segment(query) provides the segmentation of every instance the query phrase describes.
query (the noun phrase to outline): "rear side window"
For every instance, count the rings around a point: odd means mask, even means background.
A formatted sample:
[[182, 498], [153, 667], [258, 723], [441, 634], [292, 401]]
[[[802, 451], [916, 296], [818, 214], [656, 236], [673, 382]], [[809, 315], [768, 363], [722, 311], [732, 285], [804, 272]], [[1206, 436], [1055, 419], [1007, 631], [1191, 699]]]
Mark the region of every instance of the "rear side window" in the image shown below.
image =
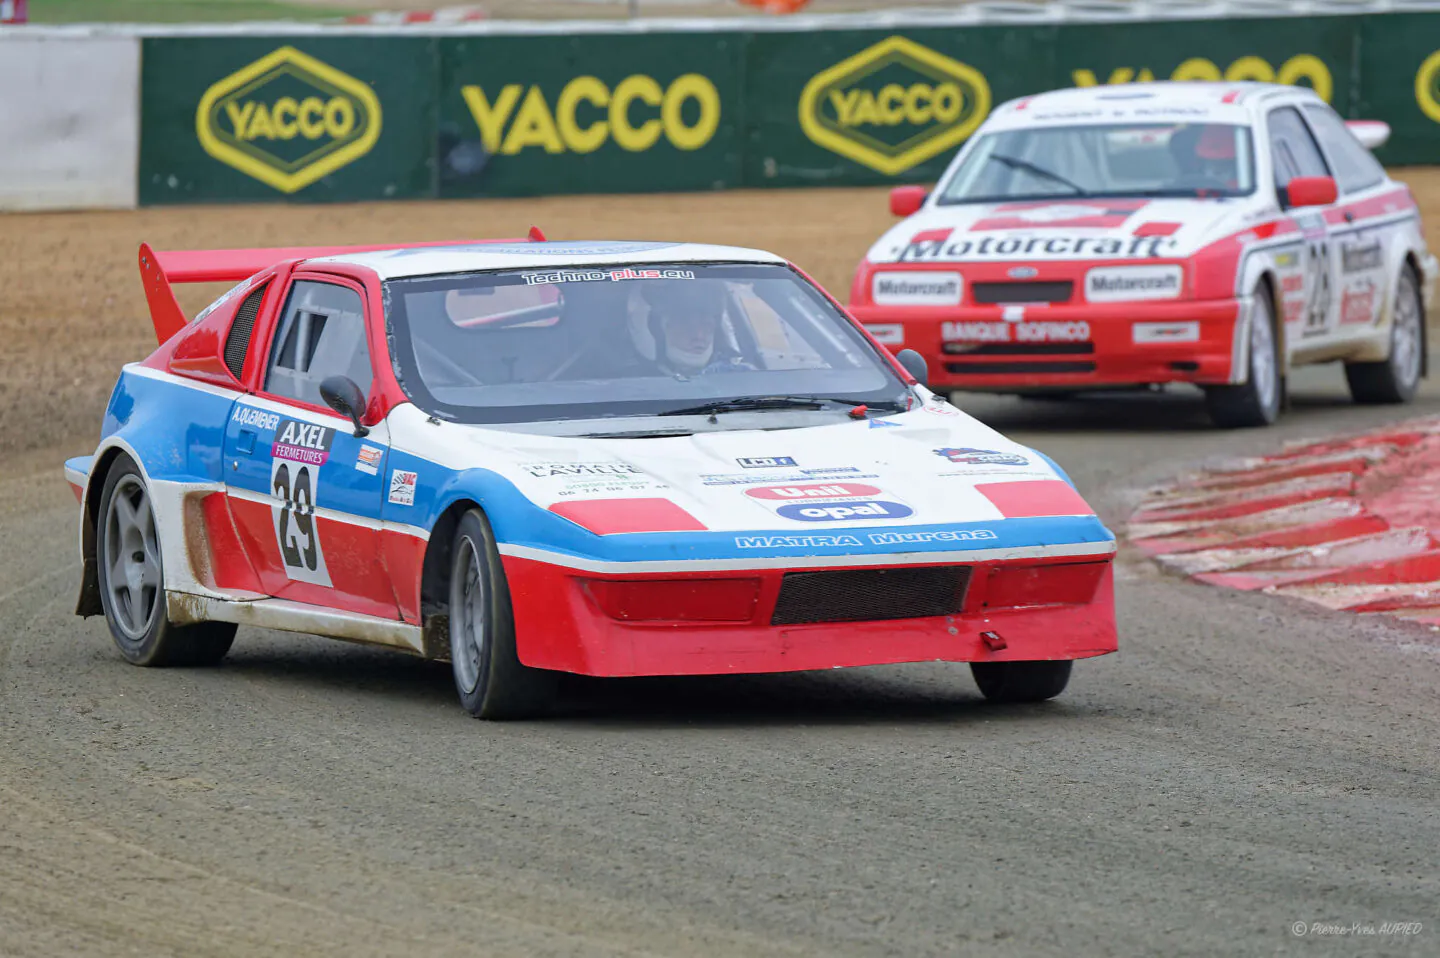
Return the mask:
[[329, 376], [342, 375], [352, 379], [367, 395], [372, 381], [372, 372], [366, 339], [362, 301], [358, 293], [347, 287], [315, 281], [298, 281], [292, 287], [273, 341], [264, 387], [271, 394], [317, 405], [324, 405], [319, 389], [320, 383]]
[[1360, 191], [1380, 184], [1385, 176], [1382, 166], [1369, 151], [1356, 140], [1336, 113], [1327, 106], [1315, 104], [1305, 106], [1305, 112], [1332, 165], [1340, 192], [1349, 193]]
[[1286, 187], [1290, 180], [1298, 177], [1329, 176], [1330, 172], [1318, 147], [1297, 110], [1292, 107], [1284, 107], [1270, 113], [1267, 124], [1271, 144], [1276, 188]]

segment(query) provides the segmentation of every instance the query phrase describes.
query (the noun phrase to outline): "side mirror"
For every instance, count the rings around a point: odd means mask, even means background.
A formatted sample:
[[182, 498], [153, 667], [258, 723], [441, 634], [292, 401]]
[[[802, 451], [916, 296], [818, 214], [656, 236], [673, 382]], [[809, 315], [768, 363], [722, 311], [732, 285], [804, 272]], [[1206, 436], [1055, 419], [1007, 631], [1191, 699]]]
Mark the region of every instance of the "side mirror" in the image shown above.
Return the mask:
[[354, 425], [354, 436], [358, 438], [368, 435], [369, 429], [361, 423], [361, 416], [366, 406], [366, 398], [357, 384], [345, 376], [336, 375], [325, 378], [320, 385], [320, 393], [326, 404], [336, 411], [348, 417]]
[[923, 205], [929, 194], [923, 186], [900, 186], [893, 188], [890, 192], [890, 209], [893, 215], [900, 217], [907, 217], [917, 212]]
[[926, 359], [916, 350], [907, 348], [902, 350], [896, 354], [896, 359], [899, 363], [920, 385], [928, 387], [928, 367]]
[[1332, 205], [1338, 197], [1338, 190], [1334, 178], [1326, 176], [1313, 176], [1311, 177], [1297, 177], [1291, 180], [1287, 186], [1280, 191], [1280, 198], [1283, 206], [1291, 208]]
[[1373, 150], [1382, 146], [1390, 139], [1391, 131], [1389, 124], [1382, 121], [1366, 120], [1346, 120], [1345, 125], [1351, 133], [1366, 149]]

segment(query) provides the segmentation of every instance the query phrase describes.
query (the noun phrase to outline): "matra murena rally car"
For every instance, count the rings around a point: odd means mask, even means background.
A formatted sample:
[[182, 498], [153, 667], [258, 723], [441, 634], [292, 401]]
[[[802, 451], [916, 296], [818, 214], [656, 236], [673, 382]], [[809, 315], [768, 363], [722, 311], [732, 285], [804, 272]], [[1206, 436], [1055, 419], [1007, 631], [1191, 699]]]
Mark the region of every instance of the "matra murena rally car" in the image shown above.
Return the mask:
[[1407, 186], [1390, 179], [1370, 152], [1390, 134], [1385, 123], [1343, 120], [1310, 89], [1270, 84], [1173, 82], [1079, 88], [1017, 99], [998, 107], [959, 152], [933, 191], [913, 185], [892, 190], [891, 209], [906, 218], [875, 243], [855, 272], [851, 312], [891, 349], [914, 348], [930, 361], [932, 387], [1038, 394], [1186, 382], [1203, 387], [1212, 418], [1223, 426], [1271, 424], [1282, 407], [1287, 372], [1300, 364], [1342, 360], [1354, 400], [1361, 402], [1407, 402], [1426, 370], [1425, 312], [1438, 268], [1425, 246], [1417, 205]]
[[[161, 252], [141, 246], [140, 266], [160, 349], [120, 372], [94, 453], [65, 464], [80, 503], [83, 579], [77, 613], [105, 616], [119, 651], [137, 665], [214, 663], [229, 651], [237, 623], [338, 637], [450, 660], [463, 706], [483, 718], [531, 714], [546, 708], [557, 672], [604, 676], [748, 673], [935, 660], [970, 662], [983, 694], [994, 700], [1044, 700], [1064, 690], [1074, 660], [1116, 650], [1112, 578], [1113, 538], [1056, 465], [975, 421], [922, 386], [925, 363], [913, 354], [893, 358], [816, 285], [780, 257], [754, 250], [670, 243], [548, 243], [536, 239], [433, 246]], [[187, 323], [171, 283], [241, 281]]]

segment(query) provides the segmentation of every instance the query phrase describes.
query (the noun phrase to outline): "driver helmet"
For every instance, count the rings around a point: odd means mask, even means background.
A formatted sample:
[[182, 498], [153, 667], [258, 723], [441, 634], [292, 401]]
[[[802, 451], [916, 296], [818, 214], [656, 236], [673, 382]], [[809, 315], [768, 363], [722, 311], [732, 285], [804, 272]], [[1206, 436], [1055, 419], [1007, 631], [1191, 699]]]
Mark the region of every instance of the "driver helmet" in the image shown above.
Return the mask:
[[719, 325], [725, 311], [724, 289], [719, 283], [702, 281], [664, 280], [637, 282], [637, 292], [632, 295], [629, 326], [633, 343], [640, 356], [680, 373], [694, 373], [704, 370], [714, 359]]
[[1236, 157], [1234, 132], [1226, 126], [1214, 124], [1185, 125], [1172, 135], [1169, 144], [1171, 152], [1181, 170], [1189, 173], [1216, 172], [1229, 172]]

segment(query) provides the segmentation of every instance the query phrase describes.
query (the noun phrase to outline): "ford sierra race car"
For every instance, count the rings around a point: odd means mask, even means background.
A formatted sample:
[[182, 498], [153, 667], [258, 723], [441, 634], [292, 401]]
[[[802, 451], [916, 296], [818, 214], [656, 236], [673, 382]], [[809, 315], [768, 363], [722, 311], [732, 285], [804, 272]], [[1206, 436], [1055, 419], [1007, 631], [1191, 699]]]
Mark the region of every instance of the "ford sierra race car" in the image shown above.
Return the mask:
[[[1114, 537], [1046, 456], [1006, 439], [927, 390], [920, 356], [891, 357], [828, 295], [782, 258], [754, 250], [670, 243], [548, 242], [535, 230], [531, 240], [424, 246], [160, 252], [141, 246], [140, 268], [160, 347], [144, 361], [125, 366], [107, 404], [98, 448], [64, 467], [80, 501], [81, 615], [104, 615], [119, 652], [136, 665], [216, 663], [229, 651], [238, 623], [382, 645], [451, 662], [461, 703], [474, 715], [495, 718], [543, 712], [561, 672], [608, 676], [752, 673], [936, 660], [970, 663], [983, 695], [999, 701], [1041, 701], [1064, 690], [1074, 660], [1116, 650], [1112, 576]], [[172, 283], [240, 282], [187, 322]]]
[[1187, 382], [1203, 388], [1213, 421], [1224, 426], [1263, 426], [1276, 420], [1283, 403], [1287, 372], [1299, 364], [1341, 361], [1356, 402], [1409, 401], [1426, 369], [1425, 312], [1438, 268], [1425, 245], [1416, 203], [1408, 188], [1390, 179], [1368, 150], [1385, 142], [1386, 124], [1343, 120], [1311, 90], [1274, 84], [1178, 82], [1088, 87], [1016, 99], [996, 109], [956, 156], [933, 191], [914, 185], [892, 190], [891, 211], [906, 218], [875, 243], [855, 272], [850, 309], [883, 344], [917, 350], [930, 361], [934, 387], [1053, 395], [1089, 389]]

